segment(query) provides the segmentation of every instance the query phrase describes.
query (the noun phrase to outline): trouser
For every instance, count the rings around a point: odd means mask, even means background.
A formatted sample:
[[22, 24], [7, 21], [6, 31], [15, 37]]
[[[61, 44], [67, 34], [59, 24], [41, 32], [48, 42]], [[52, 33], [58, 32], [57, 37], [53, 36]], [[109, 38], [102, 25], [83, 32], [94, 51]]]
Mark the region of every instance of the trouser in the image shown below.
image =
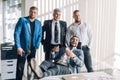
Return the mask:
[[66, 66], [58, 64], [59, 65], [56, 65], [58, 69], [58, 74], [56, 75], [61, 75], [70, 74], [71, 72], [68, 66]]
[[50, 60], [50, 56], [51, 48], [49, 44], [44, 44], [43, 47], [45, 54], [45, 60]]
[[44, 77], [49, 76], [61, 75], [70, 74], [70, 71], [68, 67], [61, 65], [56, 65], [56, 66], [48, 68], [48, 70], [44, 72], [43, 73]]
[[[31, 58], [35, 58], [35, 55], [36, 51], [37, 50], [33, 49], [31, 50], [31, 54], [28, 55], [26, 52], [23, 56], [19, 56], [18, 54], [17, 63], [17, 67], [16, 76], [16, 80], [22, 80], [22, 79], [24, 72], [24, 68], [29, 70], [31, 70], [27, 68], [29, 67], [25, 68], [26, 67], [24, 66], [29, 66], [29, 62]], [[28, 65], [27, 63], [28, 61]], [[28, 80], [30, 80], [29, 78]], [[25, 64], [26, 62], [26, 65]], [[25, 75], [24, 74], [24, 76], [25, 76]]]
[[41, 70], [43, 74], [43, 77], [49, 76], [58, 75], [70, 74], [70, 71], [68, 66], [60, 65], [62, 64], [53, 63], [49, 61], [43, 61], [41, 65], [40, 66]]
[[93, 72], [92, 63], [90, 51], [91, 50], [87, 47], [89, 46], [82, 46], [82, 48], [84, 55], [84, 62], [88, 72]]

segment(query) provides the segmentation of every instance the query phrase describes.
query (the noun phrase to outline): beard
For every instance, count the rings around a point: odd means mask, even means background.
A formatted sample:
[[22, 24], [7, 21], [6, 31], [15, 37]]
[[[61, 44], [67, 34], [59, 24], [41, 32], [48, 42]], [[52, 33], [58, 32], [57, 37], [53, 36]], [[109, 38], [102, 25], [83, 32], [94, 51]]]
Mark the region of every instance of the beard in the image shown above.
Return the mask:
[[31, 16], [30, 15], [30, 19], [35, 19], [37, 17]]
[[76, 47], [76, 44], [70, 44], [70, 47]]
[[81, 21], [79, 20], [75, 20], [75, 23], [81, 23]]

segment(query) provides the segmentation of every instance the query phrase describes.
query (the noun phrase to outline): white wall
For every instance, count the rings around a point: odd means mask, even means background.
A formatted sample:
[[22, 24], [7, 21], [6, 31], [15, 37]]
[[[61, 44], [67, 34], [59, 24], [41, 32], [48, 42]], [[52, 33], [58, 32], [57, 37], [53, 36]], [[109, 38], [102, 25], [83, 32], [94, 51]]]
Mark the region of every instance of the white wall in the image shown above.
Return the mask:
[[[114, 53], [115, 47], [115, 36], [116, 16], [115, 17], [116, 13], [116, 0], [84, 0], [86, 3], [85, 10], [86, 8], [85, 15], [86, 13], [85, 17], [87, 18], [85, 18], [88, 23], [92, 26], [93, 32], [93, 37], [94, 37], [93, 41], [92, 54], [91, 52], [92, 56], [94, 69], [100, 69], [109, 68], [113, 68], [113, 66], [115, 51]], [[83, 0], [80, 0], [82, 1], [83, 1]], [[81, 5], [80, 7], [82, 7]]]
[[[2, 0], [0, 0], [0, 45], [3, 41], [3, 32], [2, 19]], [[0, 66], [1, 64], [1, 48], [0, 50]], [[1, 72], [1, 65], [0, 67], [0, 74]]]
[[0, 43], [3, 42], [3, 32], [2, 19], [2, 0], [0, 0]]
[[120, 34], [119, 36], [120, 32], [120, 9], [119, 11], [120, 7], [120, 0], [117, 0], [117, 7], [116, 20], [116, 34], [115, 38], [116, 36], [115, 40], [116, 39], [115, 43], [116, 41], [115, 48], [115, 54], [116, 52], [115, 59], [115, 63], [114, 68], [116, 69], [120, 69]]
[[25, 0], [24, 3], [25, 1], [24, 11], [25, 9], [25, 14], [23, 15], [28, 16], [29, 14], [29, 8], [32, 6], [34, 6], [34, 1], [32, 0]]

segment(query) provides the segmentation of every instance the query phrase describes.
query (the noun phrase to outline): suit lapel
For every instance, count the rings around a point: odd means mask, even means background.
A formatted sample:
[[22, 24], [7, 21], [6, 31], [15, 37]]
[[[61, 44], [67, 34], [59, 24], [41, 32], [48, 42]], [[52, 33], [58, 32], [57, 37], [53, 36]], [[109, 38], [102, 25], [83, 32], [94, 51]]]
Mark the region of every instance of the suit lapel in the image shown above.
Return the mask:
[[60, 37], [60, 43], [62, 40], [62, 30], [63, 32], [62, 27], [62, 22], [60, 20], [60, 35], [61, 39]]
[[26, 24], [27, 26], [25, 27], [28, 27], [28, 31], [31, 35], [31, 31], [29, 18], [30, 17], [26, 17]]
[[29, 33], [31, 34], [30, 24], [31, 23], [27, 22], [27, 25]]
[[36, 33], [36, 31], [38, 26], [37, 25], [37, 21], [35, 19], [34, 31], [34, 37]]

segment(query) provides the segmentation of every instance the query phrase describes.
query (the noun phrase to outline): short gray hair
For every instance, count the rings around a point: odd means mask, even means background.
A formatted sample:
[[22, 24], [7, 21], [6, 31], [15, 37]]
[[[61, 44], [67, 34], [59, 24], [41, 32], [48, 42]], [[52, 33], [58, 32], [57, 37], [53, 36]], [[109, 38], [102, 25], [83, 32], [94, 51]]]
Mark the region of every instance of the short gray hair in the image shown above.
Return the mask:
[[55, 7], [54, 12], [60, 12], [62, 11], [58, 8], [56, 8]]

